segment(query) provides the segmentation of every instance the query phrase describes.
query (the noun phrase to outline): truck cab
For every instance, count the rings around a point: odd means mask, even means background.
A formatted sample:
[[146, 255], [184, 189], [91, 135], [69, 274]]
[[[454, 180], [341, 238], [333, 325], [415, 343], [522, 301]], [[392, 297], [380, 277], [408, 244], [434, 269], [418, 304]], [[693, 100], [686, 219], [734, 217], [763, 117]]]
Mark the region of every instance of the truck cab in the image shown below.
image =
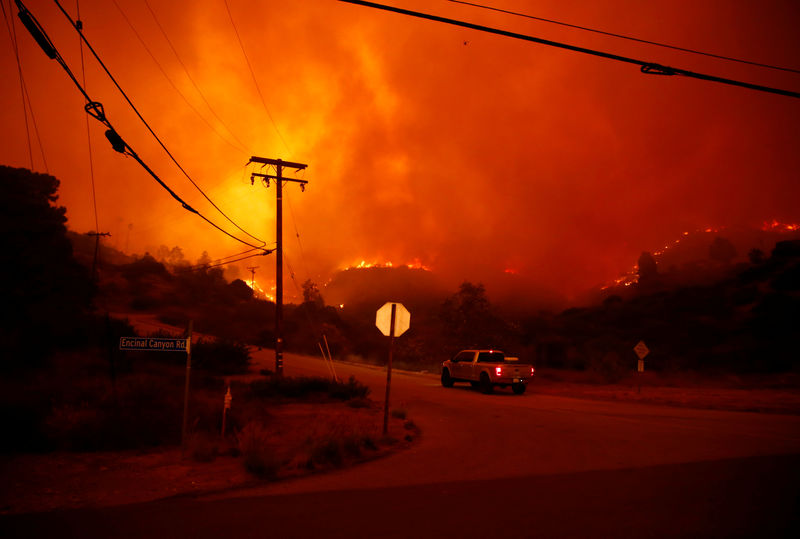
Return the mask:
[[508, 357], [500, 350], [487, 349], [485, 350], [462, 350], [443, 363], [442, 367], [441, 382], [444, 387], [451, 387], [458, 382], [468, 382], [474, 387], [478, 387], [485, 393], [491, 393], [495, 387], [506, 387], [510, 386], [515, 394], [523, 394], [534, 373], [534, 367], [528, 364], [520, 363], [517, 357]]

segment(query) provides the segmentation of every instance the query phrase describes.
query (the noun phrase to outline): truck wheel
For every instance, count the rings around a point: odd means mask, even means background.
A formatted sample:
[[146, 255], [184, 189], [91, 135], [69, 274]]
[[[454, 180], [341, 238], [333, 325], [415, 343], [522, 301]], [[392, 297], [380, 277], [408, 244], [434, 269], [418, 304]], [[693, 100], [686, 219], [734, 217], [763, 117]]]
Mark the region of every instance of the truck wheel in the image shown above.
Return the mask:
[[487, 373], [483, 372], [480, 376], [480, 385], [481, 391], [485, 394], [489, 394], [493, 392], [493, 387], [491, 382]]
[[522, 383], [518, 383], [516, 384], [512, 384], [512, 390], [514, 394], [520, 395], [524, 393], [526, 389], [526, 385]]
[[450, 374], [449, 369], [444, 368], [441, 375], [441, 382], [443, 386], [448, 388], [454, 386], [454, 381]]

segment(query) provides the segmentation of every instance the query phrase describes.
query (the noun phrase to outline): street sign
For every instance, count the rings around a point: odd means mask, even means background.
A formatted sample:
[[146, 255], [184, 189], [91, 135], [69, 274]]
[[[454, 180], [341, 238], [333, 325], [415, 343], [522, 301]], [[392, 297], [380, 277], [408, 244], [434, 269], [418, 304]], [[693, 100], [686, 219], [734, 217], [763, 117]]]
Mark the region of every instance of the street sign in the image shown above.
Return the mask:
[[156, 351], [175, 351], [187, 353], [187, 345], [188, 339], [184, 338], [158, 338], [136, 337], [120, 337], [120, 350], [133, 350]]
[[[383, 335], [396, 337], [401, 335], [410, 327], [410, 312], [400, 303], [387, 302], [376, 312], [376, 325]], [[394, 334], [391, 335], [391, 317], [393, 304], [395, 307]]]
[[639, 341], [639, 342], [634, 348], [634, 352], [638, 355], [639, 360], [643, 360], [649, 353], [649, 350], [643, 341]]

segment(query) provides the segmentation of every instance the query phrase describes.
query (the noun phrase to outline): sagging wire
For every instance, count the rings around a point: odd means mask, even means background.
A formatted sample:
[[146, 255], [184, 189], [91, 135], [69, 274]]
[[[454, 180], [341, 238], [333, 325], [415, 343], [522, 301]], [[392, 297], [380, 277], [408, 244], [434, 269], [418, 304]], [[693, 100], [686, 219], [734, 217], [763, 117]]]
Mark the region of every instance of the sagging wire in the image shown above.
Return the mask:
[[689, 53], [729, 61], [765, 68], [800, 74], [800, 70], [741, 59], [668, 44], [634, 37], [573, 24], [523, 13], [495, 7], [483, 4], [475, 3], [462, 0], [445, 0], [452, 3], [461, 4], [482, 9], [530, 19], [549, 23], [631, 41]]
[[125, 12], [116, 0], [112, 1], [132, 31], [168, 82], [193, 112], [216, 134], [218, 138], [227, 144], [232, 148], [242, 153], [249, 154], [249, 152], [243, 147], [238, 146], [229, 140], [204, 116], [192, 104], [172, 79], [147, 45]]
[[279, 129], [267, 105], [254, 71], [247, 54], [244, 45], [229, 7], [227, 0], [224, 0], [225, 7], [235, 34], [248, 68], [265, 111], [272, 125], [284, 146], [291, 156], [291, 150], [283, 135]]
[[681, 76], [740, 87], [795, 98], [800, 98], [800, 92], [765, 86], [672, 67], [606, 52], [549, 40], [525, 34], [518, 33], [468, 22], [362, 0], [337, 0], [342, 2], [386, 11], [432, 21], [539, 44], [626, 63], [638, 65], [642, 73], [646, 74], [676, 76]]
[[[4, 0], [0, 0], [4, 18], [14, 52], [17, 66], [23, 109], [23, 116], [26, 130], [30, 168], [33, 171], [34, 165], [30, 127], [28, 121], [28, 111], [30, 111], [31, 119], [38, 144], [44, 167], [46, 173], [49, 173], [47, 162], [32, 103], [27, 88], [22, 70], [15, 25], [13, 19], [8, 16], [6, 9]], [[11, 0], [9, 0], [9, 13], [11, 10]]]
[[[142, 115], [125, 92], [86, 38], [82, 31], [61, 4], [59, 0], [53, 0], [63, 14], [80, 36], [82, 40], [126, 101], [137, 116], [172, 161], [189, 181], [214, 208], [233, 225], [242, 232], [253, 239], [262, 243], [266, 243], [263, 240], [251, 234], [242, 228], [215, 204], [180, 164]], [[19, 6], [22, 0], [15, 0]]]
[[[99, 247], [99, 223], [96, 195], [96, 188], [94, 170], [90, 123], [88, 115], [85, 117], [86, 123], [88, 156], [91, 182], [91, 190], [93, 207], [95, 224], [95, 231], [98, 235], [96, 237], [96, 254]], [[81, 68], [82, 80], [83, 86], [87, 88], [83, 45], [83, 41], [79, 38], [79, 44]], [[80, 16], [80, 1], [76, 0], [76, 5], [77, 19], [76, 24], [82, 26], [82, 22]]]
[[[188, 204], [167, 185], [138, 155], [131, 146], [125, 143], [105, 114], [102, 104], [93, 100], [78, 80], [32, 13], [28, 9], [21, 0], [14, 0], [19, 10], [18, 17], [46, 55], [57, 62], [64, 70], [87, 101], [84, 110], [107, 128], [105, 135], [115, 151], [131, 157], [137, 161], [155, 180], [166, 191], [186, 210], [196, 215], [221, 232], [237, 241], [255, 249], [262, 249], [266, 243], [260, 240], [262, 244], [261, 246], [254, 245], [236, 236], [225, 230]], [[56, 3], [65, 15], [72, 21], [57, 1]], [[90, 44], [84, 39], [88, 48], [94, 53]]]
[[258, 249], [264, 252], [252, 254], [232, 260], [222, 261], [225, 259], [218, 259], [212, 263], [204, 264], [198, 264], [184, 268], [180, 268], [181, 271], [189, 272], [196, 271], [207, 270], [212, 268], [231, 264], [259, 256], [266, 256], [274, 252], [276, 249]]
[[144, 3], [146, 7], [176, 58], [186, 74], [189, 80], [211, 113], [220, 123], [240, 146], [240, 148], [243, 152], [248, 153], [247, 147], [236, 135], [221, 118], [214, 109], [203, 92], [193, 78], [185, 64], [181, 58], [169, 37], [156, 15], [149, 2], [145, 0]]

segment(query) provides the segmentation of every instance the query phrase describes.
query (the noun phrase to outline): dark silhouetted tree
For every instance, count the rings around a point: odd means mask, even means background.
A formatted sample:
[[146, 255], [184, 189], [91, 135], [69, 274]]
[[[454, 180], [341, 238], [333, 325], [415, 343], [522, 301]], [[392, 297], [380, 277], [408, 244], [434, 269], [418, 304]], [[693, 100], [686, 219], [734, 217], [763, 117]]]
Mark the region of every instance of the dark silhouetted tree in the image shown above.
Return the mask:
[[748, 251], [748, 258], [752, 264], [762, 264], [765, 258], [764, 253], [761, 249], [755, 248]]
[[729, 240], [718, 236], [712, 242], [709, 247], [709, 255], [711, 259], [728, 265], [737, 253], [735, 248]]
[[71, 244], [66, 235], [66, 209], [55, 205], [60, 180], [50, 175], [33, 173], [25, 169], [0, 166], [0, 265], [5, 275], [0, 284], [0, 308], [3, 322], [0, 326], [0, 337], [3, 343], [3, 357], [19, 363], [35, 355], [44, 356], [52, 347], [69, 344], [81, 333], [85, 321], [83, 317], [90, 310], [93, 287], [88, 270], [75, 260]]
[[490, 302], [487, 298], [483, 284], [475, 285], [469, 282], [465, 282], [460, 285], [458, 292], [445, 300], [441, 308], [440, 317], [449, 337], [461, 348], [497, 347], [502, 346], [504, 333], [501, 321], [492, 314]]
[[316, 284], [308, 278], [302, 285], [303, 297], [304, 303], [310, 303], [319, 308], [324, 307], [324, 300]]
[[246, 282], [240, 279], [236, 279], [228, 285], [229, 291], [233, 297], [239, 300], [248, 300], [253, 298], [254, 294], [252, 289], [246, 283]]

